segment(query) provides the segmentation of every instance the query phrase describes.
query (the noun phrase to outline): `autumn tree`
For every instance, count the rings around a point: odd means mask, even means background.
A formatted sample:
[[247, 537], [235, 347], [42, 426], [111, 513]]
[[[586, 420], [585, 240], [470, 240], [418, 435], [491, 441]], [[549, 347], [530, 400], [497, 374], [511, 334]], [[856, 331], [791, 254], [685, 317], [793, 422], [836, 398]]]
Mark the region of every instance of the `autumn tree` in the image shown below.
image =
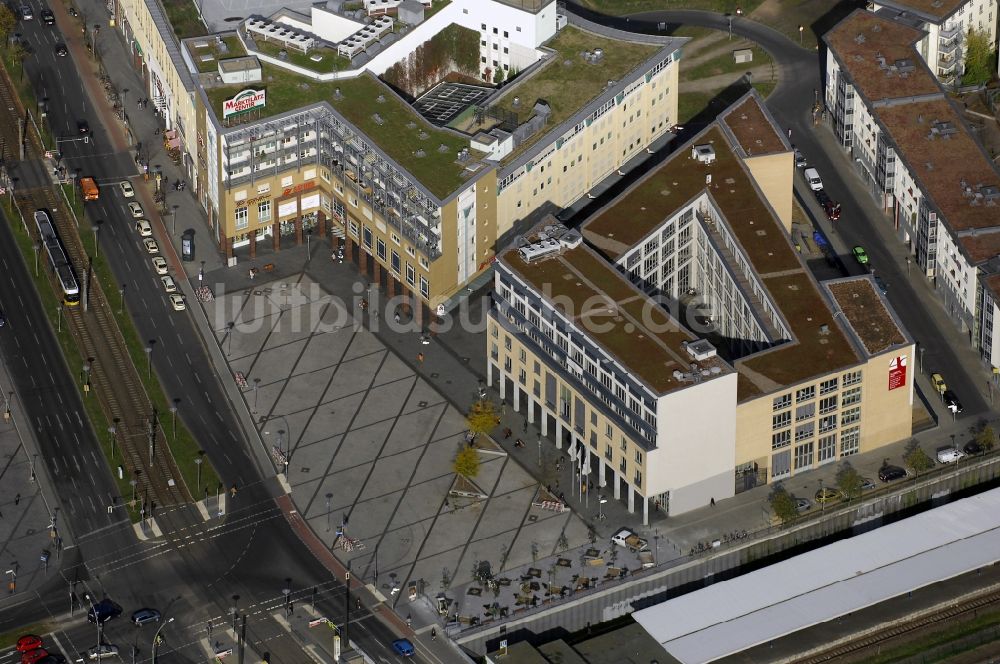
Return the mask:
[[920, 447], [916, 439], [911, 439], [905, 449], [903, 457], [904, 462], [917, 474], [924, 472], [932, 467], [934, 462]]
[[5, 45], [8, 38], [12, 32], [16, 24], [16, 18], [11, 8], [4, 4], [0, 4], [0, 36], [1, 34]]
[[497, 424], [498, 419], [494, 402], [484, 399], [476, 402], [471, 406], [466, 418], [469, 430], [473, 437], [483, 434], [489, 433]]
[[990, 424], [984, 424], [975, 434], [974, 440], [985, 451], [990, 451], [994, 446], [996, 442], [996, 432]]
[[966, 37], [965, 48], [965, 67], [962, 82], [966, 85], [981, 85], [987, 83], [992, 79], [994, 71], [994, 55], [987, 35], [985, 31], [970, 29]]
[[771, 492], [768, 499], [772, 513], [780, 519], [784, 523], [794, 520], [798, 516], [798, 512], [795, 499], [792, 495], [788, 493], [784, 486], [780, 482], [773, 485]]
[[478, 451], [474, 448], [463, 444], [455, 456], [453, 463], [453, 470], [456, 474], [469, 479], [473, 479], [478, 475], [480, 468], [480, 459]]

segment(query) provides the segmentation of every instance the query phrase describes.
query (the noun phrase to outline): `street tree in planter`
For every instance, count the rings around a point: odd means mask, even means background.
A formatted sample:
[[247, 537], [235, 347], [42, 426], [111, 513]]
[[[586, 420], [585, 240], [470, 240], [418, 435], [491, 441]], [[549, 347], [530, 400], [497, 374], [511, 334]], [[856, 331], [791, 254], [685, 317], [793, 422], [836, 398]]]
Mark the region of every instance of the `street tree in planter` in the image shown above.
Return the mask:
[[798, 512], [794, 498], [780, 482], [773, 485], [771, 492], [768, 499], [772, 513], [778, 517], [783, 524], [792, 521], [798, 516]]
[[911, 439], [905, 449], [903, 457], [904, 462], [918, 475], [930, 469], [934, 463], [930, 456], [920, 448], [917, 439]]
[[470, 447], [466, 445], [462, 445], [453, 462], [453, 471], [457, 474], [468, 479], [473, 479], [478, 475], [480, 468], [480, 460], [478, 451], [474, 448]]
[[467, 422], [468, 428], [474, 439], [479, 435], [484, 434], [488, 434], [497, 424], [498, 419], [494, 402], [484, 399], [473, 403], [467, 415]]
[[859, 497], [862, 492], [862, 478], [858, 472], [851, 464], [848, 460], [844, 460], [841, 465], [836, 475], [836, 482], [839, 489], [849, 500]]

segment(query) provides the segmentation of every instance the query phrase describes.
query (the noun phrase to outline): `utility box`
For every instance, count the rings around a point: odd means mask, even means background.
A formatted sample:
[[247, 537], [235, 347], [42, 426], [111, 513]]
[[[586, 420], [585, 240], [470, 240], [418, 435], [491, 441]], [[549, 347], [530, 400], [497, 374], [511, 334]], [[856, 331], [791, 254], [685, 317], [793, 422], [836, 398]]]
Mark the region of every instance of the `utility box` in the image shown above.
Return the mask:
[[748, 48], [746, 49], [738, 49], [733, 51], [733, 56], [735, 64], [742, 64], [751, 63], [753, 60], [753, 50]]

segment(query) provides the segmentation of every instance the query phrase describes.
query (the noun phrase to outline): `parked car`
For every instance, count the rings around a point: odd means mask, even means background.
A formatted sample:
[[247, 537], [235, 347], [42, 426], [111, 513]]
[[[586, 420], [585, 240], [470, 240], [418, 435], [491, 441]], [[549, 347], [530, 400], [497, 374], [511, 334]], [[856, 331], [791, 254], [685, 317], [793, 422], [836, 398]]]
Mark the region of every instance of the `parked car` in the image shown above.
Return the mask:
[[641, 551], [645, 549], [648, 544], [646, 540], [642, 538], [632, 531], [627, 528], [620, 528], [611, 538], [612, 543], [629, 549], [633, 551]]
[[63, 656], [59, 654], [55, 653], [50, 653], [46, 656], [36, 662], [35, 664], [67, 664], [67, 659]]
[[45, 9], [40, 12], [41, 20], [47, 25], [54, 25], [55, 19], [53, 12], [47, 9]]
[[844, 496], [841, 491], [828, 487], [824, 487], [816, 492], [814, 497], [816, 502], [820, 504], [824, 504], [832, 502], [836, 502], [842, 500]]
[[49, 653], [43, 648], [40, 647], [21, 654], [21, 664], [36, 664], [42, 659], [48, 656]]
[[135, 230], [139, 233], [141, 237], [148, 237], [152, 236], [151, 226], [148, 220], [142, 219], [138, 219], [135, 223]]
[[163, 257], [159, 256], [152, 257], [152, 263], [156, 274], [160, 275], [164, 275], [168, 274], [168, 266], [166, 261]]
[[150, 608], [143, 608], [133, 612], [131, 619], [134, 625], [141, 626], [153, 622], [159, 622], [161, 618], [161, 614], [158, 610]]
[[42, 647], [43, 641], [39, 636], [28, 634], [20, 637], [17, 641], [15, 646], [17, 652], [26, 652], [37, 649]]
[[92, 660], [99, 660], [105, 658], [118, 656], [118, 646], [111, 644], [102, 644], [87, 650], [87, 657]]
[[957, 462], [966, 455], [963, 452], [954, 447], [947, 447], [938, 450], [936, 456], [938, 462], [944, 464]]
[[78, 120], [77, 125], [79, 135], [89, 135], [90, 131], [89, 123], [85, 120]]
[[932, 373], [931, 378], [931, 382], [934, 387], [939, 393], [943, 395], [948, 389], [943, 377], [940, 373]]
[[133, 219], [138, 219], [143, 217], [143, 210], [140, 204], [134, 201], [130, 201], [127, 206], [130, 213]]
[[119, 617], [122, 613], [122, 608], [110, 599], [105, 599], [100, 602], [92, 605], [88, 612], [88, 621], [96, 623], [97, 622], [104, 623], [112, 619]]
[[887, 295], [888, 285], [877, 275], [873, 275], [873, 279], [875, 283], [876, 287], [882, 295]]
[[169, 276], [162, 276], [160, 279], [166, 292], [168, 293], [177, 293], [177, 288], [176, 284], [173, 279]]
[[795, 498], [796, 509], [799, 513], [803, 513], [809, 510], [812, 506], [811, 502], [807, 499], [803, 498]]
[[800, 150], [796, 148], [794, 151], [794, 163], [797, 168], [805, 168], [807, 165], [807, 161], [804, 156]]
[[24, 4], [19, 7], [19, 13], [22, 20], [32, 20], [34, 17], [33, 11], [30, 6]]
[[841, 204], [829, 199], [824, 205], [824, 209], [829, 220], [834, 222], [839, 220], [841, 215]]
[[964, 453], [968, 456], [972, 456], [980, 454], [983, 452], [983, 448], [978, 442], [974, 441], [970, 441], [964, 445], [963, 448]]
[[66, 57], [68, 54], [68, 50], [65, 44], [60, 43], [55, 46], [55, 55], [58, 57]]
[[874, 490], [877, 486], [875, 482], [870, 478], [861, 478], [861, 482], [860, 487], [862, 491]]
[[152, 238], [144, 238], [143, 243], [146, 250], [149, 254], [155, 254], [159, 253], [158, 243]]
[[880, 481], [884, 482], [888, 482], [907, 477], [907, 471], [901, 467], [887, 464], [881, 467], [878, 474]]
[[865, 249], [860, 245], [853, 247], [852, 254], [857, 262], [861, 265], [865, 266], [869, 264], [869, 258]]
[[395, 652], [400, 655], [406, 657], [414, 656], [415, 650], [411, 642], [407, 639], [398, 639], [392, 642], [392, 647]]
[[804, 171], [804, 177], [810, 188], [814, 191], [818, 191], [824, 189], [823, 184], [818, 172], [815, 168], [806, 168]]
[[826, 204], [833, 201], [824, 190], [820, 189], [821, 190], [814, 191], [814, 195], [817, 201], [820, 206], [825, 208]]
[[186, 303], [183, 295], [177, 293], [169, 294], [169, 299], [173, 310], [178, 311], [184, 311], [186, 308]]
[[944, 403], [952, 412], [957, 414], [963, 412], [963, 406], [955, 393], [951, 389], [946, 389], [942, 395]]
[[122, 180], [119, 184], [122, 193], [125, 198], [133, 198], [135, 194], [134, 189], [131, 183], [126, 180]]

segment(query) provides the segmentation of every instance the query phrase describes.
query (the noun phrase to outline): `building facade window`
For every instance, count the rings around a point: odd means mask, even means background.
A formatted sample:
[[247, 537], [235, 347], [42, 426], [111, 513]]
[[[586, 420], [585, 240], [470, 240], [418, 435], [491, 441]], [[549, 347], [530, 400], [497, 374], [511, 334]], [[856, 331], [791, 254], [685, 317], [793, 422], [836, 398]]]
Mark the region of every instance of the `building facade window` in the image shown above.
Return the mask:
[[852, 427], [842, 431], [840, 439], [841, 447], [841, 457], [853, 455], [859, 453], [860, 439], [860, 427]]
[[395, 250], [392, 250], [391, 253], [391, 263], [390, 263], [392, 271], [399, 275], [401, 268], [401, 262], [399, 253]]
[[859, 403], [861, 400], [861, 386], [844, 391], [842, 394], [842, 405], [847, 406]]
[[853, 372], [845, 373], [842, 378], [842, 383], [845, 387], [861, 383], [863, 376], [862, 371], [858, 370]]
[[859, 421], [861, 417], [861, 410], [859, 406], [842, 411], [841, 420], [842, 425], [848, 425], [853, 424]]
[[791, 425], [791, 411], [784, 411], [786, 412], [779, 413], [773, 416], [772, 421], [772, 428], [775, 430]]
[[832, 397], [827, 397], [820, 400], [820, 408], [819, 410], [820, 414], [826, 414], [835, 411], [838, 406], [838, 401], [837, 396], [830, 396]]
[[796, 401], [799, 402], [809, 400], [815, 398], [815, 386], [810, 386], [803, 388], [799, 389], [796, 393]]
[[269, 200], [258, 203], [258, 222], [263, 223], [271, 221], [272, 217], [271, 208], [271, 201]]
[[773, 401], [773, 410], [777, 411], [791, 406], [792, 400], [791, 394], [785, 394], [778, 397], [775, 397]]
[[785, 430], [772, 434], [772, 449], [775, 450], [785, 447], [791, 444], [791, 430]]
[[814, 444], [811, 441], [795, 448], [794, 468], [797, 470], [805, 468], [811, 467], [813, 463]]
[[824, 381], [820, 383], [820, 395], [828, 394], [837, 390], [838, 388], [838, 378], [833, 378]]
[[420, 294], [425, 298], [429, 298], [429, 282], [425, 277], [421, 276], [420, 279]]
[[819, 438], [818, 445], [818, 458], [819, 464], [836, 458], [836, 435], [827, 435]]
[[411, 264], [407, 263], [406, 266], [406, 282], [411, 286], [415, 285], [415, 270]]
[[821, 417], [819, 421], [819, 429], [820, 433], [825, 433], [834, 430], [837, 426], [837, 415], [828, 415], [830, 416]]
[[249, 219], [248, 208], [244, 207], [236, 209], [234, 213], [235, 227], [238, 230], [248, 228]]
[[378, 258], [384, 261], [386, 258], [386, 246], [384, 242], [381, 238], [377, 238], [376, 245], [376, 254]]

